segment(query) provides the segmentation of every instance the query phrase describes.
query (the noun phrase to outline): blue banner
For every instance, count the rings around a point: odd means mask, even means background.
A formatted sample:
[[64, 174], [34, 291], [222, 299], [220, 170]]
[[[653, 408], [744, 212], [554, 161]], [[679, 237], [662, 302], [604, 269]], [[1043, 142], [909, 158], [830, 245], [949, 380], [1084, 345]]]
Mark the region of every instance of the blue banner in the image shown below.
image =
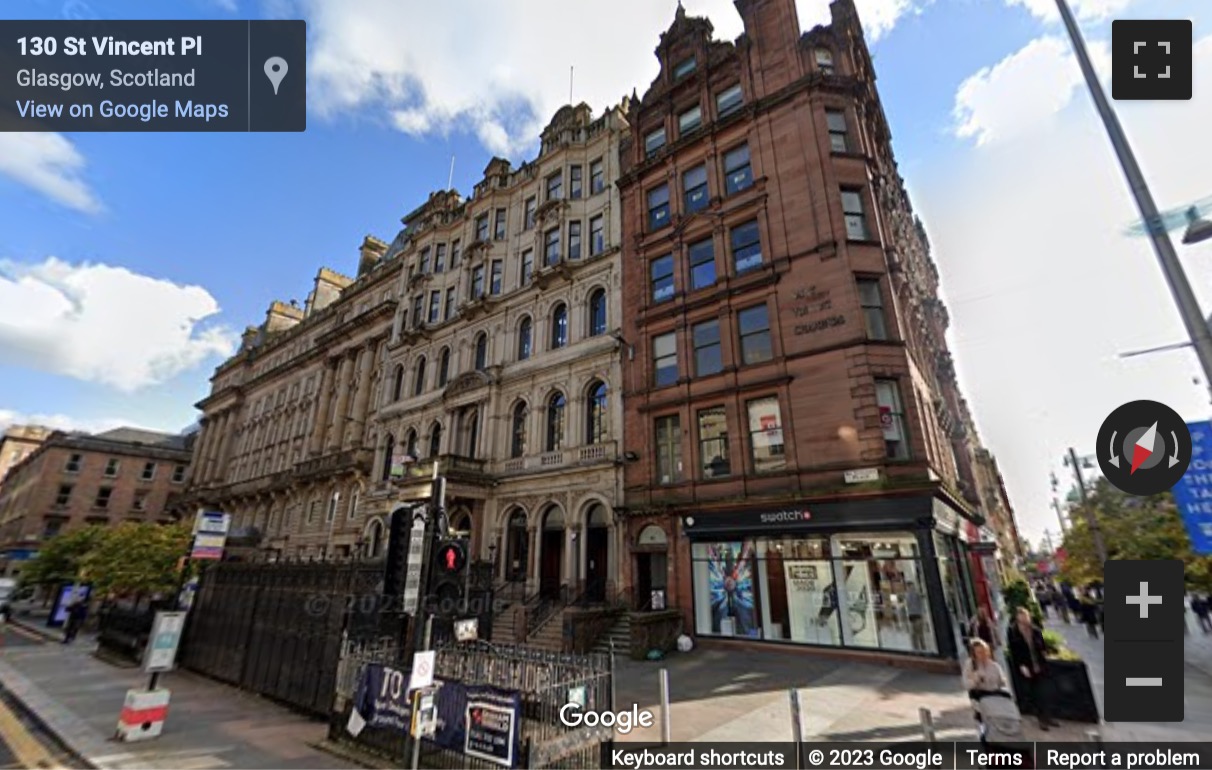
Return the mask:
[[1187, 423], [1192, 439], [1192, 456], [1190, 466], [1173, 490], [1179, 512], [1186, 526], [1194, 552], [1203, 555], [1212, 555], [1212, 423], [1205, 421]]
[[363, 668], [353, 700], [353, 711], [356, 716], [351, 720], [351, 731], [356, 735], [365, 726], [403, 731], [409, 731], [411, 722], [411, 710], [407, 687], [409, 679], [404, 672], [376, 663], [370, 663]]
[[443, 681], [437, 695], [438, 723], [432, 742], [440, 746], [505, 767], [518, 768], [521, 758], [521, 698], [519, 692], [485, 685], [470, 686], [457, 682]]

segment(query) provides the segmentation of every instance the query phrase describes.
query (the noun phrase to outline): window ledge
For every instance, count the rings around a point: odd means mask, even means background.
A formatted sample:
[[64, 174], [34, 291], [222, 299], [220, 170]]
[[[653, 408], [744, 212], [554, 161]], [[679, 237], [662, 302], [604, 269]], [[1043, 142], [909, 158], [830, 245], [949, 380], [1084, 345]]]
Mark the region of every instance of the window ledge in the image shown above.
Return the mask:
[[850, 245], [882, 247], [882, 242], [877, 239], [867, 238], [860, 239], [847, 237], [845, 242]]

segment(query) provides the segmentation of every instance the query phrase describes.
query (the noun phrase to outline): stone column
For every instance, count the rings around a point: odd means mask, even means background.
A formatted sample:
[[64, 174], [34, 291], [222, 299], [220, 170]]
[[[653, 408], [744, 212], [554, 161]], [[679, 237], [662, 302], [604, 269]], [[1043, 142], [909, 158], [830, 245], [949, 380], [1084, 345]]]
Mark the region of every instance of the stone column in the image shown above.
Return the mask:
[[316, 408], [309, 450], [310, 454], [317, 455], [323, 453], [325, 437], [329, 421], [330, 403], [330, 393], [333, 376], [333, 367], [329, 361], [325, 360], [322, 369], [320, 385], [316, 397]]
[[336, 397], [326, 442], [326, 452], [333, 452], [341, 449], [348, 412], [350, 395], [350, 383], [353, 368], [351, 355], [346, 354], [341, 357], [336, 382]]
[[216, 414], [212, 420], [212, 434], [208, 443], [206, 453], [206, 477], [208, 482], [214, 482], [218, 477], [218, 452], [223, 436], [223, 414]]
[[216, 475], [222, 482], [227, 479], [226, 469], [230, 454], [236, 420], [236, 410], [233, 409], [224, 414], [222, 421], [222, 434], [216, 469]]
[[215, 428], [213, 418], [204, 417], [201, 422], [200, 434], [195, 444], [191, 460], [192, 469], [191, 476], [191, 482], [196, 485], [203, 483], [206, 479], [206, 462], [208, 454], [208, 448], [215, 432]]
[[362, 445], [366, 422], [368, 415], [371, 391], [371, 383], [375, 353], [375, 348], [373, 343], [362, 349], [359, 361], [356, 393], [353, 405], [353, 418], [346, 440], [346, 447], [350, 448]]

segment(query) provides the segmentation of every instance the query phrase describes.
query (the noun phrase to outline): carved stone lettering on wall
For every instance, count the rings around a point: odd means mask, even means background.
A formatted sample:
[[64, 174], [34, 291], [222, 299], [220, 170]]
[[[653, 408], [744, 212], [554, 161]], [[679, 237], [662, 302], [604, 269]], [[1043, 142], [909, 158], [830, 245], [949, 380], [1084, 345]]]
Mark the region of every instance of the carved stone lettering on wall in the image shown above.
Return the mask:
[[814, 286], [798, 289], [793, 294], [793, 304], [790, 311], [795, 320], [793, 330], [795, 335], [807, 335], [846, 324], [845, 316], [834, 313], [833, 303], [831, 297], [831, 289]]

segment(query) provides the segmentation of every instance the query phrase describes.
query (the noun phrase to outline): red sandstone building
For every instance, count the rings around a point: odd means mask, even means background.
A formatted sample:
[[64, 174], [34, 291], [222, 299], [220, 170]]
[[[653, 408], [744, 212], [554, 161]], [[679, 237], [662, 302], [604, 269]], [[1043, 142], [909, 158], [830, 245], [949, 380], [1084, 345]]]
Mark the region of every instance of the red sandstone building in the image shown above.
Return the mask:
[[624, 564], [639, 608], [667, 605], [684, 611], [687, 632], [702, 638], [728, 637], [909, 655], [956, 657], [957, 626], [989, 598], [975, 593], [969, 548], [995, 535], [982, 527], [982, 491], [971, 477], [969, 454], [982, 451], [958, 388], [944, 337], [947, 322], [926, 237], [898, 176], [863, 34], [851, 0], [833, 2], [831, 24], [801, 35], [794, 0], [736, 0], [746, 31], [733, 43], [713, 41], [711, 22], [679, 12], [656, 50], [662, 71], [628, 115], [632, 136], [622, 147], [621, 198], [624, 218], [624, 313], [627, 542]]
[[56, 431], [47, 436], [36, 449], [13, 466], [0, 486], [0, 567], [5, 575], [17, 575], [26, 560], [33, 557], [44, 540], [84, 526], [117, 524], [126, 521], [167, 523], [172, 520], [165, 511], [169, 494], [182, 490], [192, 452], [191, 438], [123, 427], [94, 435]]

